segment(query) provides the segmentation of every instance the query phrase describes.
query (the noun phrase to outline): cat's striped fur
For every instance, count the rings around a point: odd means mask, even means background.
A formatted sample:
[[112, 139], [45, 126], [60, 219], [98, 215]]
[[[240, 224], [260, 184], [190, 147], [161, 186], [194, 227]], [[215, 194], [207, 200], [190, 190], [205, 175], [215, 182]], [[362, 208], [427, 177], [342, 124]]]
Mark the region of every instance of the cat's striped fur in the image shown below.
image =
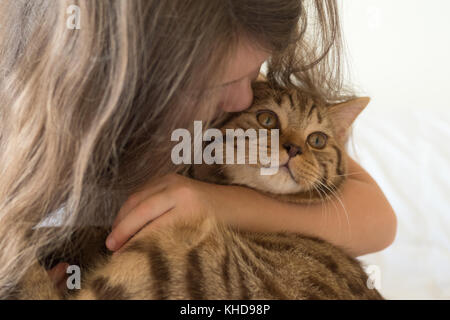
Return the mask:
[[[88, 271], [82, 282], [82, 289], [68, 298], [73, 299], [383, 299], [377, 290], [368, 288], [368, 279], [359, 262], [340, 249], [320, 239], [287, 232], [271, 233], [259, 233], [240, 230], [219, 223], [209, 214], [192, 221], [185, 221], [146, 233], [140, 232], [117, 254], [100, 257], [95, 267]], [[273, 176], [259, 176], [259, 165], [225, 166], [202, 166], [192, 171], [195, 176], [204, 180], [220, 183], [246, 185], [286, 201], [303, 203], [323, 201], [335, 194], [345, 177], [346, 169], [344, 145], [347, 129], [357, 115], [368, 103], [368, 99], [359, 99], [336, 106], [327, 106], [303, 97], [296, 90], [274, 89], [262, 82], [255, 85], [255, 101], [251, 108], [227, 120], [223, 128], [259, 128], [264, 127], [256, 115], [267, 109], [276, 116], [280, 133], [280, 152], [280, 164], [288, 160], [286, 169]], [[34, 299], [61, 299], [46, 278], [46, 271], [37, 265], [29, 273], [22, 287], [17, 290], [15, 298]], [[313, 132], [321, 132], [327, 135], [326, 147], [313, 149], [307, 142]], [[322, 140], [316, 137], [313, 143], [317, 147]], [[263, 125], [270, 123], [270, 118], [265, 117]]]

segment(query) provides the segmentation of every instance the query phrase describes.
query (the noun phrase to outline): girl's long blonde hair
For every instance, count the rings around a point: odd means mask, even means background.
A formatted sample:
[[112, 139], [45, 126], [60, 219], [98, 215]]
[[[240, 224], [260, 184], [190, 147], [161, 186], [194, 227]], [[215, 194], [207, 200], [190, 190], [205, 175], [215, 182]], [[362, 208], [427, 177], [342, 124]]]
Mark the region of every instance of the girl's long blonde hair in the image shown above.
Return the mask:
[[[209, 120], [214, 106], [210, 88], [217, 84], [240, 36], [244, 35], [274, 53], [268, 64], [270, 81], [288, 85], [294, 81], [310, 94], [332, 101], [342, 100], [344, 96], [340, 72], [340, 29], [336, 1], [264, 0], [110, 0], [2, 0], [0, 4], [0, 142], [0, 298], [7, 298], [36, 256], [49, 254], [57, 244], [67, 239], [76, 225], [95, 224], [109, 225], [126, 197], [136, 190], [150, 178], [176, 171], [170, 160], [170, 133], [177, 127], [189, 127], [194, 119]], [[56, 231], [48, 232], [32, 228], [55, 210], [63, 206], [68, 214], [64, 226]], [[67, 28], [71, 4], [79, 7], [80, 29]]]

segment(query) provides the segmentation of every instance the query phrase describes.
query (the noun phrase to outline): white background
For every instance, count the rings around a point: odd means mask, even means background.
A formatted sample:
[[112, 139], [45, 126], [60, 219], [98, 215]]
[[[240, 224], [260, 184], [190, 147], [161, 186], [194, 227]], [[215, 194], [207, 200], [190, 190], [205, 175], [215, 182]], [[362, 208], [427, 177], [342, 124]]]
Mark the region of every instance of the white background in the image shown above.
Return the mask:
[[370, 96], [373, 100], [356, 122], [353, 137], [355, 148], [351, 153], [375, 179], [383, 189], [398, 217], [398, 233], [394, 244], [383, 252], [361, 257], [362, 262], [377, 265], [380, 269], [382, 294], [388, 299], [450, 299], [450, 80], [450, 1], [444, 0], [340, 0], [342, 21], [347, 48], [351, 78], [361, 94]]

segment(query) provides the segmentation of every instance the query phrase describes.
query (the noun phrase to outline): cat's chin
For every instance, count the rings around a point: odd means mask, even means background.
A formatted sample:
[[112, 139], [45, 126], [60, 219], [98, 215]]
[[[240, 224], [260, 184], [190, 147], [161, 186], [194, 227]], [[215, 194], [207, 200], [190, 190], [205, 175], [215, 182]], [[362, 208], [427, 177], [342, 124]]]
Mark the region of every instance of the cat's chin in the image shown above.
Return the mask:
[[245, 166], [231, 166], [226, 168], [226, 175], [231, 183], [243, 185], [262, 191], [274, 194], [292, 194], [302, 192], [307, 188], [301, 184], [296, 182], [286, 169], [287, 168], [280, 168], [276, 174], [272, 175], [260, 175], [260, 168]]

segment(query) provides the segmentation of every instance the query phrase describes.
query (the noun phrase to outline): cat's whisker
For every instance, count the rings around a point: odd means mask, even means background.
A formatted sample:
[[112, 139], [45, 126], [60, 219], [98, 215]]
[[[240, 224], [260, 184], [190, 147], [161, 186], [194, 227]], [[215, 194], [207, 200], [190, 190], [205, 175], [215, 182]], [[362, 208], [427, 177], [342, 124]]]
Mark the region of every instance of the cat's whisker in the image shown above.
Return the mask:
[[[351, 227], [349, 219], [349, 215], [347, 210], [340, 197], [340, 193], [334, 186], [330, 187], [325, 184], [321, 181], [319, 181], [319, 184], [329, 190], [331, 196], [335, 197], [336, 199], [340, 204], [344, 211], [347, 222], [349, 232], [351, 237]], [[335, 206], [337, 205], [335, 204], [334, 204]]]
[[[325, 203], [327, 200], [327, 192], [320, 187], [320, 185], [314, 184], [314, 181], [310, 181], [309, 183], [313, 182], [312, 183], [314, 190], [316, 190], [319, 195], [320, 198], [322, 203]], [[326, 219], [322, 220], [326, 228], [328, 215], [331, 214], [331, 209], [326, 206], [322, 206], [321, 210], [321, 214], [323, 217], [324, 213], [324, 209], [325, 211], [325, 218]], [[341, 227], [340, 220], [338, 220], [339, 222], [339, 228]], [[336, 208], [337, 210], [336, 204], [333, 204]], [[323, 196], [322, 194], [323, 192]]]
[[357, 172], [349, 173], [338, 175], [332, 175], [328, 178], [341, 177], [347, 177], [357, 175], [364, 173], [363, 171], [359, 171]]
[[[330, 190], [327, 193], [329, 194], [328, 198], [331, 198], [328, 200], [331, 200], [333, 196], [337, 198], [338, 198], [333, 192], [333, 191], [324, 184], [320, 182], [322, 184], [318, 186], [322, 187], [325, 187]], [[338, 221], [338, 228], [341, 232], [342, 228], [341, 219], [339, 215], [337, 215]], [[332, 201], [331, 202], [336, 210], [337, 212], [338, 208], [337, 204]], [[331, 210], [330, 208], [329, 210]]]
[[[313, 188], [317, 191], [318, 191], [322, 203], [324, 203], [328, 200], [325, 198], [328, 198], [327, 192], [321, 188], [321, 185], [317, 185], [314, 179], [313, 184]], [[324, 208], [327, 210], [326, 214], [329, 214], [328, 208]], [[323, 197], [322, 195], [323, 192]]]
[[[326, 208], [323, 207], [325, 206], [321, 206], [321, 215], [326, 217], [325, 218], [325, 219], [321, 221], [324, 221], [325, 227], [326, 225], [326, 221], [328, 213], [326, 209]], [[315, 185], [313, 185], [313, 187], [317, 192], [320, 198], [322, 203], [326, 201], [325, 200], [322, 195], [321, 192], [321, 190]], [[325, 216], [324, 213], [324, 208], [325, 210]]]

